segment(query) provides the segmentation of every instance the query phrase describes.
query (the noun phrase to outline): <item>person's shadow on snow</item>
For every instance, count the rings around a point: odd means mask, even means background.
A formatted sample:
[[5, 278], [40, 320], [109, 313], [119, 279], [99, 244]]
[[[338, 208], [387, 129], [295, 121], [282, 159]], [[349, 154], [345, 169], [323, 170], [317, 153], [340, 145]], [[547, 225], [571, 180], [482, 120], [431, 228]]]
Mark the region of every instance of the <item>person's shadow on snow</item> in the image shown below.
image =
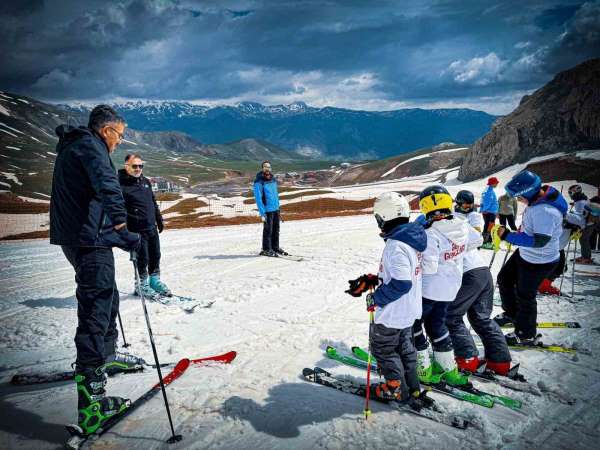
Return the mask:
[[239, 420], [249, 421], [255, 430], [280, 438], [293, 438], [299, 436], [301, 426], [315, 423], [326, 422], [346, 414], [356, 414], [362, 412], [362, 403], [359, 397], [339, 392], [333, 389], [306, 382], [300, 383], [286, 383], [274, 386], [269, 391], [269, 395], [262, 405], [251, 399], [234, 396], [225, 401], [220, 412], [223, 416]]
[[[63, 448], [64, 444], [69, 436], [65, 429], [64, 425], [49, 422], [41, 415], [20, 408], [14, 404], [0, 398], [0, 416], [3, 418], [0, 421], [0, 435], [6, 433], [5, 439], [0, 439], [0, 442], [5, 442], [9, 443], [8, 447], [11, 448], [11, 443], [25, 442], [25, 449], [29, 445], [33, 447], [35, 441], [43, 441], [52, 444], [56, 444], [56, 448]], [[28, 445], [27, 440], [31, 440]]]

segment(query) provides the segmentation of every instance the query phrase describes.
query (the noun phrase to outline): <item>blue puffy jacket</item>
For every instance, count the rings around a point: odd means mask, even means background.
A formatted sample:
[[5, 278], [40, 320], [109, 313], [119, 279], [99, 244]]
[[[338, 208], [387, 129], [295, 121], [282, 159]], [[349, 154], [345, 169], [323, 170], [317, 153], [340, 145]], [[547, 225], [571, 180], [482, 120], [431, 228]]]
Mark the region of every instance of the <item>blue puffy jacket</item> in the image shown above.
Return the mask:
[[486, 190], [482, 194], [482, 199], [480, 209], [480, 213], [486, 213], [497, 214], [499, 209], [499, 204], [495, 193], [493, 187], [488, 186]]
[[54, 168], [50, 207], [50, 244], [80, 247], [118, 247], [129, 250], [133, 248], [133, 244], [139, 240], [139, 235], [129, 232], [126, 228], [116, 231], [113, 226], [127, 222], [127, 212], [115, 168], [110, 158], [107, 146], [97, 134], [88, 128], [84, 127], [75, 128], [67, 125], [61, 125], [55, 129], [59, 139], [56, 149], [57, 155]]
[[280, 207], [278, 192], [278, 185], [276, 180], [274, 177], [270, 180], [265, 179], [262, 171], [256, 175], [254, 183], [254, 195], [260, 216], [264, 216], [268, 212], [278, 211]]

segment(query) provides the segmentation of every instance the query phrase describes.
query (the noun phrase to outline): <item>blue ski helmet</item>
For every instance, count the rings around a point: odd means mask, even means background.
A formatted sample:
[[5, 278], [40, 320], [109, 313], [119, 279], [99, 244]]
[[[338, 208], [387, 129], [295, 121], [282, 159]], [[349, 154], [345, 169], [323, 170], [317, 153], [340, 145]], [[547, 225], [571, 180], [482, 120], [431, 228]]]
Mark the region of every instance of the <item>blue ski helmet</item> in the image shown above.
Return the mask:
[[523, 197], [528, 200], [532, 200], [537, 195], [541, 188], [542, 184], [541, 178], [536, 174], [528, 170], [523, 170], [513, 177], [505, 186], [506, 192], [512, 197]]

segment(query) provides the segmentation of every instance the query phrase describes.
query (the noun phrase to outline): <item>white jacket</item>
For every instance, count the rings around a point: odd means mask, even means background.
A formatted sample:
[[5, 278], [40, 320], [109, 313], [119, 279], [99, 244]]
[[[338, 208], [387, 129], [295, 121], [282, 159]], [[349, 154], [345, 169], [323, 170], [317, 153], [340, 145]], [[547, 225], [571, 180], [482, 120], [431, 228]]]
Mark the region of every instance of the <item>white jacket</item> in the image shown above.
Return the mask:
[[423, 298], [438, 301], [453, 301], [462, 284], [463, 262], [469, 238], [470, 225], [464, 220], [455, 217], [436, 221], [426, 230], [428, 240], [427, 247], [422, 256], [423, 280]]

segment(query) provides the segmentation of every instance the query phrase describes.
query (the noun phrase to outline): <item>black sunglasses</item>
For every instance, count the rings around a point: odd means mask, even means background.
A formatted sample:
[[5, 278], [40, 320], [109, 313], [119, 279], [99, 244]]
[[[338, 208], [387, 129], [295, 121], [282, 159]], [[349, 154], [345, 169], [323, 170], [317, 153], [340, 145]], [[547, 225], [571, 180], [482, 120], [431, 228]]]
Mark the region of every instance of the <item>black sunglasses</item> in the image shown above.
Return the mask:
[[130, 167], [133, 169], [143, 169], [144, 165], [145, 164], [130, 164]]

